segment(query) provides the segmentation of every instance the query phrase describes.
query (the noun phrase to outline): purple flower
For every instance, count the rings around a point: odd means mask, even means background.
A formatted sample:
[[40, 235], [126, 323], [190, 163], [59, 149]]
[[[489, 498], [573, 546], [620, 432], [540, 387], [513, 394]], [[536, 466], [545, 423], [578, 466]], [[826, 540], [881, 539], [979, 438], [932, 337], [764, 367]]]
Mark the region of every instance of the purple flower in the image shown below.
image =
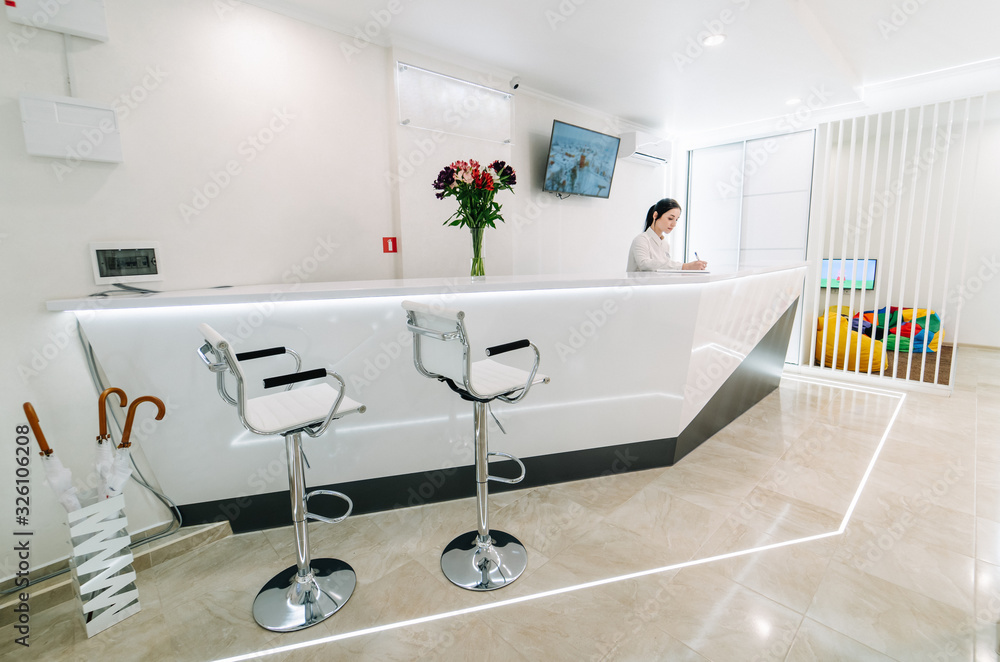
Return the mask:
[[441, 191], [442, 192], [437, 194], [438, 199], [443, 199], [444, 195], [443, 191], [455, 181], [455, 172], [453, 168], [449, 166], [445, 166], [440, 172], [433, 185], [434, 189]]
[[504, 161], [496, 160], [490, 166], [497, 174], [500, 180], [509, 186], [512, 186], [516, 184], [516, 176], [513, 168], [505, 163]]

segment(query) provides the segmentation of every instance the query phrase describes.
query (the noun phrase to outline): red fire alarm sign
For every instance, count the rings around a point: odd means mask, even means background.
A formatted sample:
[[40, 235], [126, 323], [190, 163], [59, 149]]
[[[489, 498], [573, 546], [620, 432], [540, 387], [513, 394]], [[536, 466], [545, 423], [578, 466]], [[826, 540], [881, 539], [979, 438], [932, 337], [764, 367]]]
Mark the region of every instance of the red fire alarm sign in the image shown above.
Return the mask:
[[383, 253], [398, 253], [398, 240], [394, 237], [383, 237]]

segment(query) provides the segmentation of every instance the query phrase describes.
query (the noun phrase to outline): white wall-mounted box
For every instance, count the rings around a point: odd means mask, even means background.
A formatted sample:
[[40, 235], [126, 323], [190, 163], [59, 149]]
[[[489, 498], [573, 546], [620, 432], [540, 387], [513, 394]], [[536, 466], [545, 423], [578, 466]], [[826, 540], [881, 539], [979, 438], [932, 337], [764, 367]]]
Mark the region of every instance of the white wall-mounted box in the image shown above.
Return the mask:
[[112, 106], [75, 98], [43, 95], [21, 95], [20, 100], [21, 113], [27, 151], [29, 155], [109, 162], [123, 162], [122, 144], [117, 116]]
[[654, 166], [669, 163], [672, 153], [672, 142], [644, 132], [634, 131], [621, 134], [620, 148], [618, 158], [625, 159]]
[[103, 0], [5, 0], [7, 17], [12, 22], [43, 29], [101, 41], [108, 41], [108, 33], [105, 9]]

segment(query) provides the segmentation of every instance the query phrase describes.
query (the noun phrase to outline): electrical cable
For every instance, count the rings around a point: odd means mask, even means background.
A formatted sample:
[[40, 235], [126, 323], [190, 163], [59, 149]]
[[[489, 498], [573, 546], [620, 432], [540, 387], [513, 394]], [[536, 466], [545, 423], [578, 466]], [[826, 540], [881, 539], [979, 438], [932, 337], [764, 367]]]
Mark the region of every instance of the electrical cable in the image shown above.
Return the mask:
[[114, 288], [115, 286], [119, 290], [107, 290], [89, 295], [89, 297], [94, 297], [107, 298], [114, 295], [139, 294], [146, 296], [154, 294], [161, 293], [160, 291], [136, 287], [120, 283], [113, 283]]

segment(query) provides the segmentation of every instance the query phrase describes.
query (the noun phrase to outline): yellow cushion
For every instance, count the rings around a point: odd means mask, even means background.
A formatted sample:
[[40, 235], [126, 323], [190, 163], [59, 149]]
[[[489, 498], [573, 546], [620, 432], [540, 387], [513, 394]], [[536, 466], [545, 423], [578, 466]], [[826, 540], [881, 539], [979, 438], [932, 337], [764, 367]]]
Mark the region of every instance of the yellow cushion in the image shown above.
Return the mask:
[[[858, 360], [858, 344], [860, 341], [860, 371], [868, 372], [869, 356], [872, 362], [872, 372], [886, 369], [888, 362], [883, 350], [883, 343], [851, 329], [851, 319], [840, 315], [834, 307], [824, 316], [817, 319], [816, 359], [826, 367], [844, 368], [846, 363], [846, 370], [854, 370]], [[827, 331], [824, 345], [824, 327]]]

